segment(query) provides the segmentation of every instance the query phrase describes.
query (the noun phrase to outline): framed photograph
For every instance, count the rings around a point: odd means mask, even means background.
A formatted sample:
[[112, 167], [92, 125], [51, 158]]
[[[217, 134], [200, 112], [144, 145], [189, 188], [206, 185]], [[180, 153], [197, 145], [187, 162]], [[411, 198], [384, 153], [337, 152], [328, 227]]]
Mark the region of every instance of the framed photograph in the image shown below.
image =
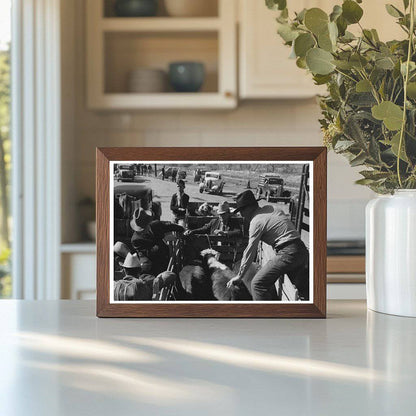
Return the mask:
[[97, 317], [288, 317], [325, 318], [326, 311], [326, 148], [322, 147], [160, 148], [97, 148]]

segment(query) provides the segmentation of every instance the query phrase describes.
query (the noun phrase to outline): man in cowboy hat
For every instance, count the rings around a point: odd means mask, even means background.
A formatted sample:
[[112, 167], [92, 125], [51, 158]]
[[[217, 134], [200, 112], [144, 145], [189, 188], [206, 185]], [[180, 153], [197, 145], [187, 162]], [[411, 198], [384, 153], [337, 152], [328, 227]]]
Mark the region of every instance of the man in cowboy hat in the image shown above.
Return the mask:
[[126, 277], [127, 276], [131, 276], [137, 278], [138, 278], [141, 272], [139, 257], [138, 257], [137, 253], [131, 254], [129, 252], [121, 265], [123, 268]]
[[115, 243], [114, 248], [114, 280], [116, 281], [121, 279], [124, 277], [124, 273], [122, 265], [125, 259], [129, 253], [130, 251], [127, 245], [122, 242], [119, 241]]
[[224, 201], [218, 205], [217, 211], [218, 217], [213, 218], [213, 219], [203, 226], [197, 229], [185, 231], [185, 235], [204, 234], [216, 235], [220, 235], [230, 237], [237, 237], [242, 235], [242, 230], [240, 225], [237, 219], [232, 217], [229, 205], [227, 201]]
[[144, 281], [140, 276], [142, 271], [139, 258], [137, 254], [128, 253], [122, 265], [125, 273], [124, 278], [115, 282], [114, 289], [114, 300], [118, 301], [137, 300], [151, 300], [152, 296], [152, 285]]
[[179, 179], [177, 183], [177, 193], [173, 194], [171, 199], [170, 208], [172, 212], [174, 221], [177, 224], [184, 226], [184, 222], [186, 211], [189, 201], [189, 196], [184, 192], [185, 184], [184, 180]]
[[130, 223], [131, 227], [134, 232], [131, 241], [133, 246], [137, 252], [146, 254], [152, 263], [152, 274], [157, 275], [166, 270], [169, 262], [169, 249], [164, 241], [165, 234], [172, 232], [177, 232], [181, 233], [185, 230], [182, 226], [166, 221], [154, 220], [149, 211], [146, 211], [142, 208], [137, 208], [134, 213], [133, 218]]
[[[243, 278], [255, 258], [260, 240], [273, 247], [276, 255], [257, 272], [251, 283], [253, 299], [257, 301], [271, 300], [274, 292], [274, 284], [281, 275], [287, 274], [290, 278], [299, 275], [299, 271], [303, 269], [308, 257], [308, 251], [301, 239], [299, 233], [291, 221], [283, 211], [270, 205], [260, 207], [252, 191], [248, 190], [239, 194], [236, 199], [237, 207], [235, 212], [240, 212], [244, 219], [249, 225], [249, 242], [243, 254], [239, 271], [237, 276], [230, 280], [229, 287]], [[309, 283], [305, 274], [298, 288], [301, 296], [305, 299], [309, 299]]]

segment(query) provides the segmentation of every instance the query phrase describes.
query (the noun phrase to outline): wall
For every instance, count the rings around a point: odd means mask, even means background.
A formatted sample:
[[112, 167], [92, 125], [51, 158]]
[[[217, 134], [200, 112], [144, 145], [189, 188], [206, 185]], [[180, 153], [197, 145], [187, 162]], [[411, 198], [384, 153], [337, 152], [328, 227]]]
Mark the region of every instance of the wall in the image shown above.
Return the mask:
[[[74, 85], [74, 112], [66, 126], [71, 129], [74, 139], [66, 150], [71, 157], [63, 157], [67, 172], [63, 175], [72, 175], [74, 187], [70, 188], [72, 204], [87, 196], [94, 197], [95, 187], [95, 146], [106, 146], [321, 146], [321, 135], [318, 122], [319, 109], [314, 99], [308, 100], [262, 101], [242, 102], [237, 110], [229, 111], [154, 111], [120, 112], [96, 112], [88, 111], [85, 106], [85, 17], [83, 0], [74, 0], [76, 18], [67, 20], [65, 30], [72, 32], [72, 38], [67, 36], [66, 59], [74, 64], [74, 79], [62, 80], [69, 90], [72, 81]], [[366, 201], [373, 195], [367, 189], [352, 184], [359, 175], [340, 157], [330, 153], [328, 171], [328, 237], [333, 238], [355, 238], [364, 236], [364, 208]], [[64, 234], [64, 240], [69, 241], [75, 238], [73, 234], [74, 227], [70, 227]], [[73, 57], [73, 62], [68, 58]]]

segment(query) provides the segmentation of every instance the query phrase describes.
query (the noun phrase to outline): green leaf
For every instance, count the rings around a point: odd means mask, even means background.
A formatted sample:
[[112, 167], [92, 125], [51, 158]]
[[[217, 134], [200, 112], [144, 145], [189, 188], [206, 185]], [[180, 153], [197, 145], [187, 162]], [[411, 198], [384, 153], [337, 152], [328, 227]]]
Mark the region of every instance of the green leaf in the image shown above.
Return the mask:
[[403, 0], [403, 3], [405, 10], [409, 7], [409, 0]]
[[310, 31], [316, 35], [318, 35], [327, 31], [328, 16], [322, 9], [316, 8], [312, 8], [307, 10], [305, 15], [304, 24]]
[[364, 164], [366, 162], [367, 156], [367, 155], [363, 152], [351, 160], [350, 161], [350, 165], [353, 167], [359, 166]]
[[285, 8], [281, 11], [280, 16], [281, 18], [288, 19], [289, 13], [287, 8]]
[[[402, 62], [400, 66], [400, 71], [403, 77], [405, 77], [406, 73], [406, 62]], [[411, 73], [416, 70], [416, 66], [415, 62], [411, 61], [409, 63], [409, 73]]]
[[352, 66], [349, 61], [345, 60], [334, 60], [333, 62], [337, 68], [338, 68], [342, 70], [348, 70], [352, 69]]
[[328, 32], [325, 32], [318, 35], [318, 44], [320, 48], [324, 50], [329, 52], [333, 52], [334, 50], [334, 46], [335, 46], [332, 42], [330, 36]]
[[301, 57], [305, 57], [307, 52], [312, 48], [315, 46], [315, 41], [313, 37], [310, 33], [304, 33], [299, 35], [296, 39], [294, 43], [294, 50], [296, 54], [296, 56]]
[[[344, 35], [339, 39], [341, 41], [339, 42], [348, 43], [356, 39], [356, 36], [350, 32], [349, 31], [345, 31]], [[339, 30], [338, 24], [337, 26], [338, 30]]]
[[403, 17], [404, 15], [401, 11], [394, 6], [390, 4], [386, 4], [385, 6], [388, 13], [392, 16], [396, 18]]
[[382, 81], [382, 82], [378, 90], [379, 93], [383, 100], [385, 100], [386, 99], [385, 90], [386, 83], [384, 82], [386, 81], [384, 77]]
[[274, 10], [283, 10], [286, 8], [287, 4], [286, 0], [265, 0], [266, 5], [269, 9]]
[[299, 21], [299, 22], [303, 23], [307, 9], [304, 8], [301, 12], [297, 13], [296, 16], [295, 20]]
[[330, 38], [333, 45], [336, 46], [337, 42], [338, 32], [338, 28], [336, 24], [337, 23], [331, 22], [328, 25], [328, 29]]
[[297, 67], [298, 67], [302, 69], [307, 69], [306, 61], [305, 57], [299, 57], [296, 61], [296, 63]]
[[365, 57], [357, 53], [355, 53], [350, 57], [349, 61], [353, 67], [358, 69], [362, 69], [366, 66], [368, 62]]
[[395, 63], [391, 57], [383, 57], [379, 59], [376, 59], [375, 64], [377, 67], [386, 70], [393, 70], [395, 65]]
[[355, 184], [368, 186], [369, 185], [374, 183], [375, 181], [372, 179], [360, 179], [355, 181]]
[[387, 178], [392, 175], [391, 174], [390, 172], [383, 172], [372, 170], [366, 170], [368, 171], [364, 171], [358, 172], [366, 179], [378, 180]]
[[372, 109], [372, 113], [373, 117], [379, 120], [383, 121], [387, 129], [394, 131], [401, 129], [403, 115], [403, 111], [400, 106], [397, 105], [390, 101], [383, 101], [381, 104], [375, 105]]
[[334, 150], [338, 153], [343, 152], [347, 150], [351, 147], [355, 145], [355, 142], [350, 140], [338, 140], [335, 145], [334, 148]]
[[351, 114], [345, 122], [344, 132], [347, 137], [351, 140], [360, 145], [361, 150], [366, 147], [366, 139], [363, 131], [359, 124], [361, 120], [358, 114]]
[[363, 31], [364, 39], [369, 42], [374, 42], [373, 35], [371, 31], [372, 30], [364, 29]]
[[416, 82], [411, 82], [407, 84], [407, 97], [411, 99], [416, 100]]
[[337, 26], [340, 36], [344, 36], [345, 35], [348, 24], [345, 18], [341, 15], [336, 21]]
[[374, 106], [376, 103], [375, 99], [371, 93], [361, 93], [353, 92], [349, 94], [348, 104], [352, 106], [356, 106], [362, 108], [368, 108]]
[[332, 54], [326, 51], [319, 48], [313, 48], [308, 51], [306, 55], [306, 62], [308, 67], [310, 71], [314, 74], [326, 75], [330, 73], [335, 69], [335, 65], [332, 63], [333, 59]]
[[351, 0], [345, 0], [342, 6], [343, 11], [342, 15], [346, 20], [349, 24], [351, 24], [358, 23], [363, 15], [363, 10], [355, 1]]
[[[394, 135], [390, 141], [386, 140], [380, 141], [384, 144], [391, 147], [391, 150], [396, 157], [398, 157], [399, 152], [400, 138], [400, 132], [398, 132], [398, 133]], [[402, 146], [400, 154], [400, 159], [406, 162], [410, 162], [409, 161], [406, 155], [404, 147], [404, 139], [402, 145]]]
[[277, 31], [278, 33], [286, 43], [294, 40], [298, 37], [299, 33], [298, 31], [292, 29], [292, 27], [288, 24], [278, 24], [278, 28]]
[[356, 91], [359, 92], [371, 92], [372, 88], [371, 82], [365, 79], [360, 81], [356, 84]]
[[376, 29], [371, 29], [371, 32], [373, 36], [373, 39], [377, 42], [381, 41], [380, 40]]
[[335, 22], [342, 14], [342, 7], [338, 5], [335, 5], [333, 8], [333, 10], [329, 17], [331, 22]]
[[380, 163], [381, 158], [379, 144], [378, 146], [378, 141], [373, 137], [370, 138], [369, 147], [369, 151], [370, 155], [377, 164]]
[[315, 74], [313, 78], [316, 85], [322, 85], [327, 83], [331, 80], [331, 76], [329, 75], [323, 75]]

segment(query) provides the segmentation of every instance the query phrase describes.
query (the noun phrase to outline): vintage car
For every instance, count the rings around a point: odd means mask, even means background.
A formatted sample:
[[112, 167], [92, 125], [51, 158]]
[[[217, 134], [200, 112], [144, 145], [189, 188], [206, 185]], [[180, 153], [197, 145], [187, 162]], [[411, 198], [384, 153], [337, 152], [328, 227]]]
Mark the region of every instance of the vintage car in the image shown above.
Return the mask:
[[115, 177], [116, 181], [120, 182], [134, 182], [135, 174], [135, 167], [132, 165], [118, 165], [117, 172], [116, 170]]
[[279, 175], [273, 174], [264, 174], [260, 176], [259, 183], [257, 187], [256, 194], [257, 199], [262, 198], [266, 199], [269, 202], [280, 202], [289, 203], [291, 196], [291, 192], [284, 188], [284, 180]]
[[200, 183], [199, 188], [199, 192], [202, 193], [204, 192], [222, 195], [223, 190], [225, 182], [223, 181], [222, 176], [219, 172], [206, 172], [203, 181]]

